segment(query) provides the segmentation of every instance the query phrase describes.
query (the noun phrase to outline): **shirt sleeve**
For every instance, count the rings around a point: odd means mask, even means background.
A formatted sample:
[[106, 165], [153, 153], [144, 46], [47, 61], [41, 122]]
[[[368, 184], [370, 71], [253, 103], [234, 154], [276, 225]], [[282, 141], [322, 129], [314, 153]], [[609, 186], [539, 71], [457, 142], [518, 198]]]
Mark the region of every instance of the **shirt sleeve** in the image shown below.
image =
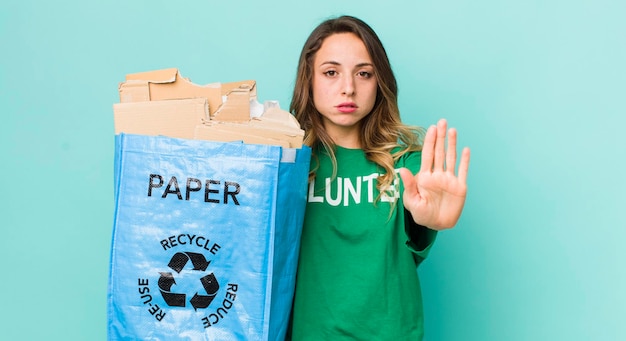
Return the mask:
[[406, 244], [409, 249], [413, 252], [416, 263], [417, 266], [426, 258], [435, 241], [437, 235], [437, 231], [418, 224], [414, 222], [410, 213], [408, 210], [404, 209], [405, 231], [408, 238]]

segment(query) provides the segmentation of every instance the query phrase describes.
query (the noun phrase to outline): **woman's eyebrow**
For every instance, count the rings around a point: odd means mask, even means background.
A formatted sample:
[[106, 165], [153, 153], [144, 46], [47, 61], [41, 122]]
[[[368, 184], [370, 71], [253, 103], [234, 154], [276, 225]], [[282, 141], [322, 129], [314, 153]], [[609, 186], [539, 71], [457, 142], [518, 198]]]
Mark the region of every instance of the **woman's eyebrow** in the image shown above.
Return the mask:
[[[325, 61], [320, 64], [320, 66], [326, 65], [327, 64], [331, 65], [335, 65], [337, 66], [342, 64], [336, 61], [330, 60], [329, 61]], [[369, 66], [373, 67], [374, 66], [373, 63], [369, 62], [362, 62], [364, 63], [359, 63], [354, 66], [358, 68], [360, 67]]]
[[342, 65], [339, 62], [331, 60], [327, 61], [325, 61], [321, 63], [320, 62], [320, 66], [327, 65], [325, 64], [336, 65]]

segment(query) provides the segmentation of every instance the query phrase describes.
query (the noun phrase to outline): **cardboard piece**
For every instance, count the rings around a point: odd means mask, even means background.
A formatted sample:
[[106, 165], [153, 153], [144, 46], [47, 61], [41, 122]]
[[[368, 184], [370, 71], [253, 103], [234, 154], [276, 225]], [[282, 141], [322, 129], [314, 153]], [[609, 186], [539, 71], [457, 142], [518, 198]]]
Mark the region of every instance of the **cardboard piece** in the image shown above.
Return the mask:
[[212, 118], [216, 120], [245, 122], [250, 120], [250, 101], [256, 99], [252, 97], [251, 89], [245, 84], [243, 87], [234, 89], [226, 95], [226, 101], [219, 107], [217, 111], [213, 113]]
[[[239, 88], [249, 90], [250, 96], [256, 100], [256, 81], [250, 80], [220, 84], [222, 83], [213, 83], [205, 85], [198, 85], [191, 82], [188, 78], [182, 77], [176, 68], [159, 70], [130, 74], [126, 76], [126, 81], [119, 85], [120, 103], [132, 102], [153, 101], [176, 99], [199, 98], [205, 98], [208, 100], [210, 116], [212, 116], [224, 105], [223, 96], [229, 97], [230, 93]], [[228, 112], [233, 116], [222, 115], [221, 120], [245, 121], [249, 119], [249, 115], [244, 115], [245, 113], [238, 108], [232, 108]]]
[[178, 138], [193, 138], [194, 134], [195, 126], [200, 125], [209, 118], [208, 103], [206, 98], [192, 98], [190, 99], [121, 103], [114, 104], [114, 119], [115, 135], [122, 132], [136, 134], [153, 136], [162, 135]]
[[[263, 143], [261, 142], [253, 142], [253, 140], [245, 137], [251, 136], [262, 137], [267, 140], [268, 144], [294, 148], [300, 148], [303, 142], [304, 132], [299, 129], [297, 130], [288, 128], [275, 124], [271, 126], [257, 126], [251, 123], [255, 121], [253, 120], [248, 124], [239, 124], [235, 123], [214, 121], [206, 122], [204, 125], [196, 127], [196, 132], [195, 139], [210, 139], [210, 132], [220, 131], [229, 135], [228, 141], [242, 140], [246, 143]], [[276, 144], [275, 140], [281, 142]], [[254, 139], [254, 141], [263, 141]]]
[[247, 144], [259, 144], [274, 145], [289, 148], [290, 146], [289, 142], [283, 140], [271, 138], [264, 135], [256, 135], [249, 132], [224, 130], [220, 124], [220, 126], [210, 125], [199, 125], [195, 127], [195, 139], [226, 142], [231, 142], [240, 141]]
[[176, 68], [165, 69], [126, 75], [126, 81], [119, 84], [120, 103], [114, 104], [115, 134], [122, 133], [148, 135], [162, 135], [171, 137], [220, 141], [241, 141], [245, 143], [278, 145], [287, 148], [301, 148], [303, 140], [304, 133], [295, 117], [288, 112], [281, 109], [277, 102], [270, 101], [260, 116], [251, 118], [251, 103], [260, 106], [257, 101], [256, 82], [252, 80], [227, 83], [214, 83], [206, 85], [198, 85], [181, 76]]

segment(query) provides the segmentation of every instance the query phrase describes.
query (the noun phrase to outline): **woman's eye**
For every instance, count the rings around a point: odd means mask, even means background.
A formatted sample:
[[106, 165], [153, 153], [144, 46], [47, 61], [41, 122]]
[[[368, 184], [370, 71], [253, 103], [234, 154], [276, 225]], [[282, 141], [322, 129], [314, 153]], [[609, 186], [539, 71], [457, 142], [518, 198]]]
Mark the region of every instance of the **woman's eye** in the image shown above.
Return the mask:
[[329, 70], [324, 73], [324, 74], [328, 76], [332, 76], [331, 77], [336, 75], [338, 73], [334, 70]]
[[358, 76], [365, 78], [370, 78], [372, 77], [372, 73], [365, 71], [360, 71], [358, 74]]

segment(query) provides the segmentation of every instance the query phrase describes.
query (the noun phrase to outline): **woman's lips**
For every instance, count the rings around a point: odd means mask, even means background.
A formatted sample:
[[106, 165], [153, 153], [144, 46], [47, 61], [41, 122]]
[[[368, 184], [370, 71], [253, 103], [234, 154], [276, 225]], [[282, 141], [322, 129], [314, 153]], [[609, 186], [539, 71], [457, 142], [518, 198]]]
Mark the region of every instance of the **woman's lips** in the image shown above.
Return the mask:
[[342, 103], [336, 106], [337, 110], [343, 113], [350, 113], [354, 112], [358, 108], [356, 104], [351, 102], [345, 102], [347, 103]]

